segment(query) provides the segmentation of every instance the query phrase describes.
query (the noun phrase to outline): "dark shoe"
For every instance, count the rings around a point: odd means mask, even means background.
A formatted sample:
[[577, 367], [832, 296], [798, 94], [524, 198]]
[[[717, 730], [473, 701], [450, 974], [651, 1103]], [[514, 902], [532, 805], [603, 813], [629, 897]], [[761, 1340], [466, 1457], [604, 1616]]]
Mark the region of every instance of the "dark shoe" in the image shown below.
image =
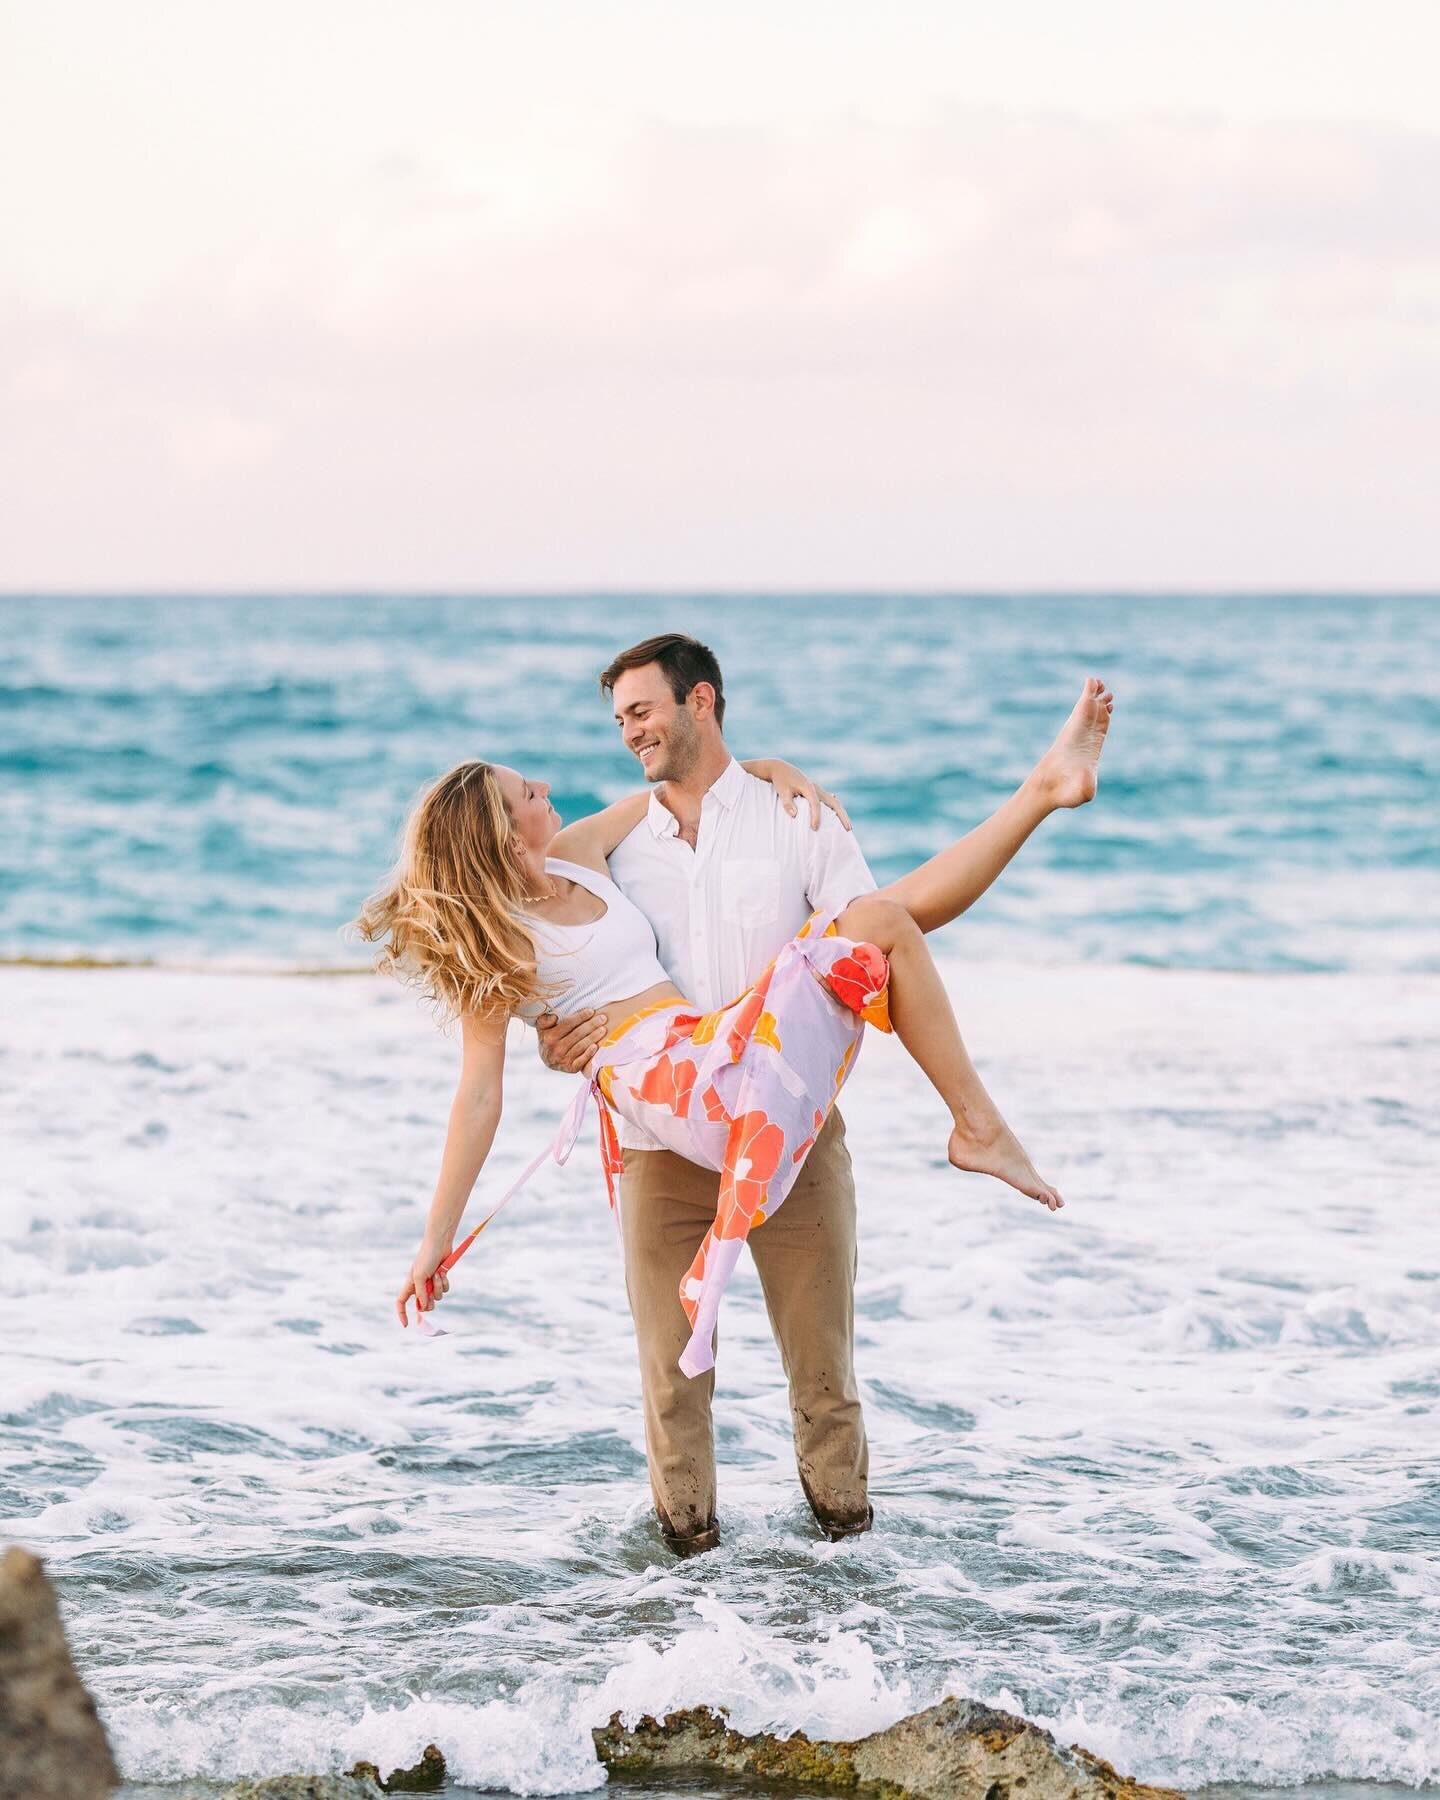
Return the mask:
[[662, 1538], [669, 1549], [679, 1558], [687, 1558], [719, 1547], [720, 1533], [717, 1526], [687, 1537], [679, 1537], [662, 1532]]
[[817, 1514], [817, 1521], [826, 1538], [833, 1542], [864, 1533], [872, 1528], [874, 1517], [874, 1505], [868, 1505], [864, 1517], [846, 1521], [820, 1518]]
[[837, 1515], [828, 1513], [818, 1505], [804, 1470], [800, 1469], [798, 1473], [801, 1486], [811, 1510], [823, 1534], [832, 1542], [868, 1531], [873, 1526], [874, 1512], [873, 1505], [868, 1505], [863, 1515]]
[[679, 1534], [670, 1529], [667, 1519], [661, 1514], [659, 1520], [661, 1535], [666, 1546], [679, 1558], [685, 1558], [717, 1548], [720, 1542], [719, 1524], [713, 1517], [704, 1529], [687, 1534]]

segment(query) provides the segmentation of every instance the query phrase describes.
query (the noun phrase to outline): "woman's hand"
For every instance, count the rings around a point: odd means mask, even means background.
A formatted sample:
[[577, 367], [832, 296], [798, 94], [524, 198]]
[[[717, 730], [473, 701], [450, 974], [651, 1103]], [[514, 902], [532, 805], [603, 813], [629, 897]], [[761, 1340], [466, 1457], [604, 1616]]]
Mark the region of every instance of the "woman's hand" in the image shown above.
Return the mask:
[[819, 830], [822, 805], [833, 811], [846, 830], [852, 829], [850, 819], [837, 797], [809, 779], [800, 769], [780, 759], [759, 759], [741, 764], [748, 772], [771, 783], [775, 788], [782, 805], [791, 817], [797, 816], [795, 802], [798, 798], [809, 805], [811, 830]]
[[408, 1328], [407, 1304], [412, 1297], [416, 1300], [417, 1313], [431, 1310], [449, 1289], [449, 1273], [439, 1271], [438, 1265], [448, 1257], [454, 1243], [431, 1239], [427, 1236], [422, 1242], [395, 1303], [401, 1325]]

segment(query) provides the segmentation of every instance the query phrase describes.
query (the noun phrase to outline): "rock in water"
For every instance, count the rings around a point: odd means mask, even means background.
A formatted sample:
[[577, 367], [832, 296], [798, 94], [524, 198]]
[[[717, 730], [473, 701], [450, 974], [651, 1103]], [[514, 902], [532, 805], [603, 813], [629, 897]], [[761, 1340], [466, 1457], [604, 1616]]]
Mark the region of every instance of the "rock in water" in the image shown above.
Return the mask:
[[382, 1790], [370, 1777], [351, 1774], [329, 1774], [307, 1775], [300, 1774], [241, 1781], [227, 1786], [217, 1800], [383, 1800]]
[[438, 1793], [444, 1790], [447, 1774], [445, 1757], [433, 1743], [425, 1747], [420, 1762], [409, 1768], [392, 1770], [388, 1777], [382, 1778], [376, 1765], [365, 1761], [358, 1762], [348, 1773], [354, 1777], [364, 1776], [377, 1783], [386, 1794], [407, 1793]]
[[447, 1773], [444, 1758], [435, 1745], [427, 1745], [420, 1762], [411, 1768], [393, 1770], [388, 1778], [381, 1779], [376, 1765], [367, 1761], [358, 1762], [346, 1774], [282, 1775], [256, 1780], [244, 1780], [231, 1784], [212, 1800], [384, 1800], [384, 1796], [400, 1793], [433, 1793], [442, 1791]]
[[617, 1772], [703, 1767], [873, 1796], [878, 1800], [1161, 1800], [1184, 1800], [1175, 1791], [1136, 1783], [1078, 1745], [1063, 1749], [1050, 1734], [1029, 1721], [966, 1699], [952, 1698], [861, 1740], [835, 1742], [734, 1732], [723, 1718], [703, 1707], [674, 1714], [659, 1722], [646, 1716], [633, 1730], [624, 1729], [617, 1714], [593, 1735], [600, 1759]]
[[17, 1547], [10, 1547], [0, 1562], [0, 1800], [103, 1800], [120, 1779], [102, 1723], [70, 1657], [54, 1594], [39, 1558]]
[[890, 1784], [924, 1796], [990, 1795], [1000, 1800], [1013, 1788], [1024, 1787], [1026, 1800], [1065, 1796], [1078, 1800], [1184, 1800], [1175, 1790], [1146, 1785], [1121, 1775], [1108, 1763], [1080, 1746], [1060, 1747], [1051, 1734], [1023, 1718], [993, 1709], [969, 1699], [953, 1698], [854, 1744], [854, 1764], [862, 1786]]

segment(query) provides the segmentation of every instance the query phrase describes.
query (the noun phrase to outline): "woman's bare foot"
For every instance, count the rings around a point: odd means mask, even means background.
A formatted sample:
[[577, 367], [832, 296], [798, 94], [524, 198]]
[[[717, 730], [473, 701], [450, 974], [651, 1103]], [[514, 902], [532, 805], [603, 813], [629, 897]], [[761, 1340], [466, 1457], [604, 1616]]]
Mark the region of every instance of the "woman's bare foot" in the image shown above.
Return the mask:
[[1039, 1177], [1024, 1150], [1008, 1127], [1001, 1123], [991, 1137], [983, 1139], [967, 1134], [957, 1125], [950, 1135], [947, 1156], [952, 1165], [964, 1171], [984, 1173], [1003, 1181], [1054, 1211], [1064, 1204], [1059, 1192]]
[[1036, 767], [1035, 774], [1054, 808], [1074, 808], [1093, 799], [1098, 785], [1098, 764], [1114, 704], [1114, 696], [1099, 678], [1089, 678], [1075, 707], [1048, 752]]

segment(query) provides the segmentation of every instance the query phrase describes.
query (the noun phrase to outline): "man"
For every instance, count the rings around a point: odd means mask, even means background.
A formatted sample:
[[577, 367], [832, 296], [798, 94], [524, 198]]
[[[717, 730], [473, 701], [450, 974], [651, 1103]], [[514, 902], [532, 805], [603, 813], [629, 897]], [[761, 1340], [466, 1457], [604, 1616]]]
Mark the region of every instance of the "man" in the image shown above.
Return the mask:
[[[786, 813], [773, 787], [748, 776], [731, 757], [723, 739], [724, 691], [713, 653], [690, 637], [669, 633], [619, 655], [600, 676], [625, 742], [657, 790], [645, 818], [611, 854], [609, 873], [655, 929], [660, 959], [680, 992], [709, 1011], [738, 998], [815, 909], [838, 909], [876, 885], [852, 837], [828, 811], [818, 831]], [[856, 1265], [855, 1196], [842, 1119], [833, 1109], [784, 1204], [748, 1237], [788, 1379], [799, 1478], [815, 1517], [831, 1540], [869, 1529], [868, 1450], [853, 1366], [853, 1288]], [[662, 1535], [681, 1556], [714, 1547], [719, 1540], [711, 1408], [714, 1375], [686, 1378], [677, 1365], [690, 1334], [678, 1289], [717, 1211], [719, 1176], [660, 1147], [622, 1120], [621, 1205], [627, 1291], [639, 1345], [650, 1478]], [[1017, 790], [981, 825], [903, 878], [907, 909], [926, 932], [957, 916], [984, 893], [1044, 818], [1091, 800], [1114, 695], [1092, 677], [1053, 745]], [[541, 1054], [549, 1067], [582, 1070], [608, 1028], [604, 1014], [582, 1013], [540, 1024]]]
[[[624, 741], [651, 783], [665, 782], [644, 819], [608, 859], [611, 876], [655, 928], [661, 961], [681, 992], [709, 1011], [743, 992], [815, 909], [837, 908], [877, 886], [852, 835], [828, 809], [818, 831], [785, 811], [771, 785], [744, 773], [725, 745], [723, 680], [714, 655], [694, 638], [668, 633], [618, 655], [601, 676]], [[820, 1528], [833, 1540], [869, 1529], [868, 1449], [853, 1365], [853, 1289], [856, 1266], [855, 1193], [843, 1122], [833, 1109], [784, 1205], [749, 1241], [788, 1380], [799, 1479]], [[719, 1543], [712, 1405], [714, 1371], [689, 1380], [676, 1365], [690, 1333], [678, 1287], [716, 1214], [719, 1176], [662, 1148], [623, 1119], [621, 1200], [626, 1286], [639, 1347], [650, 1480], [662, 1535], [677, 1555], [695, 1554]], [[542, 1055], [552, 1069], [580, 1070], [606, 1029], [605, 1017], [584, 1013], [540, 1028]]]

